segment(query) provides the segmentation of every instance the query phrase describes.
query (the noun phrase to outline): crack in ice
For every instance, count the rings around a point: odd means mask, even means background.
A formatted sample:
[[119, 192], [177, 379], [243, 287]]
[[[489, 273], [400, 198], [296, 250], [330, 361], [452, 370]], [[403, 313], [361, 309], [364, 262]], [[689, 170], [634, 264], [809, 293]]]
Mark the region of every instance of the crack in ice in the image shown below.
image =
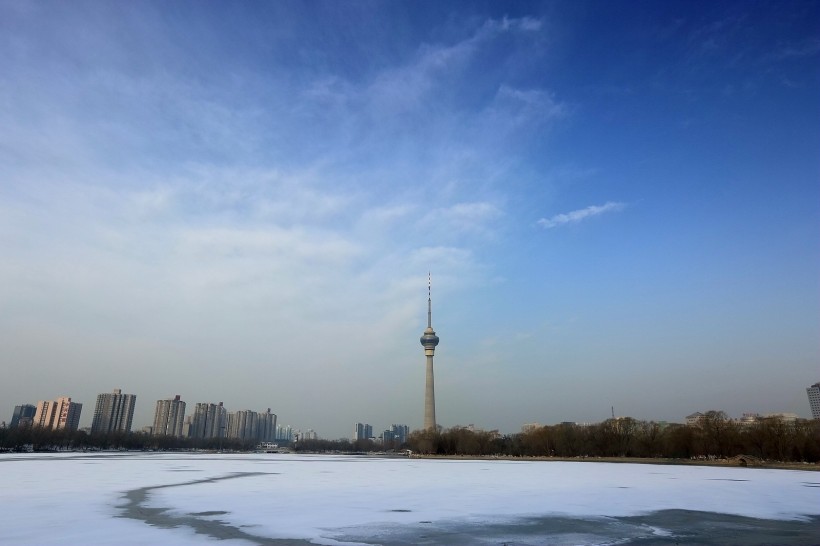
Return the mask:
[[177, 515], [171, 514], [171, 508], [158, 508], [146, 506], [150, 493], [155, 490], [182, 487], [256, 476], [278, 474], [266, 472], [239, 472], [224, 476], [208, 478], [184, 482], [137, 488], [124, 492], [125, 504], [118, 506], [123, 511], [119, 517], [141, 521], [152, 526], [168, 529], [184, 526], [191, 528], [195, 533], [205, 535], [219, 540], [238, 539], [249, 541], [261, 546], [309, 545], [308, 541], [288, 539], [274, 539], [250, 533], [238, 527], [217, 519], [204, 519], [204, 516], [225, 515], [227, 511], [214, 511]]

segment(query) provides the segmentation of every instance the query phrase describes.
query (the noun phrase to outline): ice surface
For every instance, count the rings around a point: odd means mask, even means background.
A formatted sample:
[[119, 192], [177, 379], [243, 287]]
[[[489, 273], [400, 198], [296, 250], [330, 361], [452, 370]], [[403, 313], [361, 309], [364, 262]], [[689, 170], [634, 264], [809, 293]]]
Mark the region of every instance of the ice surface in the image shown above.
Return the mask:
[[[385, 543], [400, 543], [402, 535], [423, 537], [423, 529], [446, 529], [454, 538], [476, 526], [494, 525], [512, 538], [526, 523], [542, 525], [545, 517], [560, 523], [567, 544], [612, 543], [612, 518], [630, 518], [665, 510], [695, 511], [772, 520], [798, 520], [820, 515], [820, 475], [814, 472], [739, 468], [568, 462], [481, 460], [448, 460], [328, 456], [175, 454], [98, 454], [0, 455], [0, 544], [200, 544], [220, 538], [220, 544], [270, 543], [272, 539], [304, 539], [320, 544]], [[673, 533], [656, 523], [637, 522], [629, 532], [664, 538]]]

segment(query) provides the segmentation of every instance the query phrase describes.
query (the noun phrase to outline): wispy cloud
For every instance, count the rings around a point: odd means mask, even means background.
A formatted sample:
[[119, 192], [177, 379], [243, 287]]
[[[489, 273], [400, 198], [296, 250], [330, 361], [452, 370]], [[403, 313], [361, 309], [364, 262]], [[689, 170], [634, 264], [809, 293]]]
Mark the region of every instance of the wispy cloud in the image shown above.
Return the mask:
[[488, 111], [492, 122], [496, 129], [501, 125], [511, 128], [516, 128], [525, 124], [536, 124], [563, 117], [567, 115], [569, 111], [567, 105], [555, 99], [553, 94], [541, 89], [531, 89], [525, 90], [517, 89], [505, 84], [500, 87], [493, 102]]
[[589, 218], [600, 215], [607, 212], [616, 212], [624, 209], [626, 204], [618, 202], [608, 202], [602, 205], [592, 205], [585, 208], [565, 213], [558, 214], [548, 218], [540, 218], [537, 223], [547, 229], [557, 227], [568, 224], [578, 223]]
[[422, 225], [446, 227], [446, 237], [456, 236], [456, 240], [463, 235], [471, 234], [489, 236], [493, 233], [492, 223], [502, 215], [501, 211], [495, 204], [488, 202], [466, 202], [455, 204], [449, 207], [444, 207], [436, 209], [427, 214], [421, 221]]
[[[415, 58], [410, 62], [379, 74], [366, 91], [367, 99], [378, 108], [391, 110], [426, 107], [427, 103], [423, 99], [434, 89], [441, 85], [448, 72], [462, 68], [476, 57], [480, 48], [502, 33], [527, 33], [539, 31], [542, 23], [536, 19], [527, 17], [520, 19], [488, 20], [470, 36], [460, 41], [450, 44], [423, 44], [419, 49]], [[323, 97], [329, 93], [325, 88], [321, 88]]]
[[795, 44], [787, 44], [779, 46], [778, 48], [764, 57], [764, 60], [779, 61], [783, 60], [816, 56], [820, 53], [820, 39], [814, 38], [807, 39]]

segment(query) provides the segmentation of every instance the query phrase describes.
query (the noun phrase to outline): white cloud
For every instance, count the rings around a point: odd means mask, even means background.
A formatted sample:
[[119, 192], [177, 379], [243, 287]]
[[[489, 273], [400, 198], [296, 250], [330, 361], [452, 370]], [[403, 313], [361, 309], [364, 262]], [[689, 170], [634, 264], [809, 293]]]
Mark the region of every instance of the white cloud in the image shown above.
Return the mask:
[[535, 32], [541, 29], [541, 21], [530, 17], [507, 19], [488, 20], [469, 37], [451, 44], [422, 44], [411, 61], [378, 73], [366, 88], [361, 90], [337, 77], [324, 78], [311, 84], [305, 95], [321, 102], [343, 104], [363, 98], [377, 115], [381, 115], [429, 106], [425, 99], [432, 90], [441, 85], [441, 80], [446, 78], [448, 71], [456, 70], [466, 65], [474, 59], [482, 46], [503, 32]]
[[338, 260], [345, 260], [357, 253], [356, 246], [333, 233], [310, 234], [301, 229], [284, 230], [277, 228], [259, 229], [208, 228], [199, 230], [181, 232], [180, 241], [191, 255], [209, 256], [240, 257], [249, 255], [262, 256], [275, 256], [290, 260], [311, 260], [318, 259], [322, 262], [332, 263]]
[[167, 186], [161, 186], [150, 189], [144, 190], [138, 190], [130, 195], [131, 207], [138, 216], [151, 216], [165, 213], [171, 207], [175, 197], [174, 190]]
[[519, 23], [521, 29], [525, 31], [537, 31], [541, 29], [543, 25], [541, 20], [530, 17], [524, 17], [518, 20], [518, 25]]
[[483, 38], [482, 33], [478, 33], [469, 38], [451, 45], [432, 45], [426, 44], [421, 47], [414, 62], [381, 73], [373, 82], [367, 91], [368, 98], [378, 111], [393, 110], [399, 111], [423, 105], [421, 100], [435, 85], [440, 74], [459, 65], [466, 63], [474, 54], [478, 45]]
[[492, 222], [502, 215], [501, 210], [491, 202], [464, 202], [433, 210], [421, 222], [436, 226], [437, 231], [445, 231], [448, 236], [455, 234], [472, 234], [489, 235], [493, 233]]
[[362, 212], [360, 223], [362, 228], [370, 231], [377, 230], [383, 231], [394, 227], [398, 222], [407, 220], [408, 216], [417, 211], [418, 206], [410, 203], [397, 204], [381, 206], [377, 205], [370, 209]]
[[513, 128], [528, 123], [539, 123], [566, 116], [569, 112], [567, 105], [556, 100], [553, 94], [547, 91], [539, 89], [517, 89], [503, 83], [499, 89], [489, 110], [495, 129], [500, 124]]
[[527, 16], [521, 18], [509, 18], [505, 16], [502, 20], [489, 20], [485, 23], [484, 28], [486, 30], [519, 31], [532, 32], [542, 29], [542, 20]]
[[537, 223], [545, 228], [552, 228], [564, 225], [577, 223], [589, 218], [608, 212], [622, 211], [626, 204], [617, 202], [608, 202], [602, 205], [594, 205], [566, 213], [562, 213], [551, 217], [539, 219]]

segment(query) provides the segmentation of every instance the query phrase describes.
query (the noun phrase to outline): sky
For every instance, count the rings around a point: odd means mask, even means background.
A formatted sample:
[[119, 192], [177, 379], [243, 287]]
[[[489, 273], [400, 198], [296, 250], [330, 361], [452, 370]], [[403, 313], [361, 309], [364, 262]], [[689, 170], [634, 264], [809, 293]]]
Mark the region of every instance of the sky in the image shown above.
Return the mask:
[[805, 388], [820, 380], [820, 8], [817, 2], [224, 2], [1, 2], [0, 20], [0, 420], [10, 420], [14, 405], [67, 396], [84, 404], [81, 426], [90, 425], [96, 395], [118, 388], [137, 395], [134, 429], [151, 424], [156, 400], [180, 395], [189, 404], [223, 401], [228, 411], [272, 409], [282, 423], [330, 438], [349, 437], [357, 421], [380, 430], [394, 424], [422, 425], [425, 363], [419, 337], [426, 326], [428, 272], [432, 278], [433, 326], [441, 339], [435, 358], [437, 421], [441, 426], [469, 425], [512, 434], [528, 423], [597, 422], [615, 415], [678, 422], [694, 411], [810, 413]]

